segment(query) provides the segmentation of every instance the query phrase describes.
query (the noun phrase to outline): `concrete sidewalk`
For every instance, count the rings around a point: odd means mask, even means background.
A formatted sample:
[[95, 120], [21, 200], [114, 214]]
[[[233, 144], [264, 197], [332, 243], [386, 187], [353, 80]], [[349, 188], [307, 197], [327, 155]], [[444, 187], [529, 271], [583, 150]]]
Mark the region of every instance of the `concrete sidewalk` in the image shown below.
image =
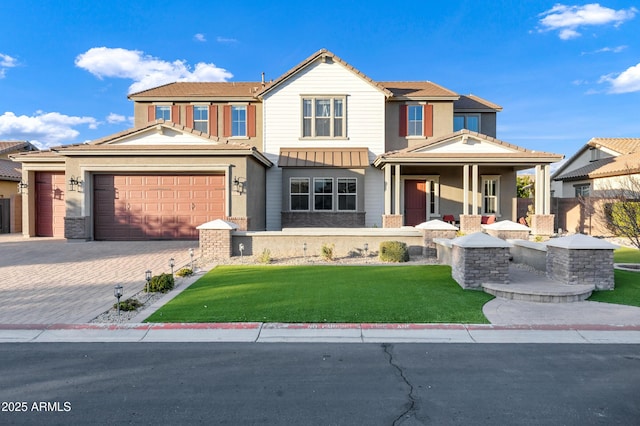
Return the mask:
[[242, 342], [250, 343], [293, 342], [391, 343], [553, 343], [576, 344], [640, 344], [640, 326], [607, 326], [597, 325], [561, 326], [511, 326], [447, 324], [290, 324], [268, 323], [216, 323], [212, 324], [123, 324], [119, 325], [99, 324], [7, 325], [0, 325], [0, 343], [83, 342]]

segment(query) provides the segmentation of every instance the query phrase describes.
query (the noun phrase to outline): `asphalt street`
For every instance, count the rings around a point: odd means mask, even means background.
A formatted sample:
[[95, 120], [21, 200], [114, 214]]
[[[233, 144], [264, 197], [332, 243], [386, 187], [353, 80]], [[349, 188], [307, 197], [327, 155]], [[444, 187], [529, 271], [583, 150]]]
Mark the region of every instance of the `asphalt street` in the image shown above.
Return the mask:
[[640, 345], [494, 344], [340, 344], [322, 343], [272, 344], [238, 343], [68, 343], [10, 344], [0, 344], [0, 424], [114, 424], [343, 425], [392, 425], [451, 424], [455, 425], [636, 424], [640, 418]]

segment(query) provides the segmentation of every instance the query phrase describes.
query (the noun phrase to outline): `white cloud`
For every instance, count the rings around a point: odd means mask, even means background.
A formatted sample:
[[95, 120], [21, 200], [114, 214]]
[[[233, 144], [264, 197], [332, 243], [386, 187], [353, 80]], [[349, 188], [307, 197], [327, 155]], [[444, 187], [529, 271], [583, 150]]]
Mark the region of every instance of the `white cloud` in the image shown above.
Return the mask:
[[600, 77], [599, 83], [608, 83], [610, 86], [608, 93], [618, 94], [636, 92], [640, 92], [640, 62], [637, 65], [633, 66], [618, 74], [611, 74]]
[[194, 39], [197, 41], [202, 42], [206, 42], [206, 38], [204, 34], [198, 33], [194, 35]]
[[550, 9], [538, 15], [541, 18], [539, 22], [541, 26], [540, 32], [559, 30], [559, 37], [564, 40], [575, 38], [582, 34], [578, 31], [581, 27], [590, 26], [613, 25], [616, 27], [629, 20], [633, 19], [638, 11], [634, 6], [628, 9], [615, 10], [610, 8], [604, 7], [596, 3], [579, 6], [569, 6], [561, 4], [556, 4]]
[[126, 117], [122, 115], [114, 113], [110, 113], [107, 117], [106, 119], [109, 124], [118, 124], [127, 121]]
[[582, 55], [605, 53], [611, 52], [612, 53], [619, 53], [625, 50], [629, 46], [625, 45], [619, 45], [621, 46], [611, 47], [606, 47], [589, 52], [582, 52]]
[[97, 47], [90, 49], [86, 52], [77, 56], [75, 62], [76, 66], [84, 69], [101, 79], [107, 77], [130, 79], [134, 81], [129, 88], [129, 93], [137, 92], [169, 83], [179, 81], [225, 81], [234, 75], [222, 68], [217, 67], [212, 63], [199, 62], [193, 68], [181, 60], [169, 62], [147, 55], [140, 51], [117, 48]]
[[8, 55], [0, 53], [0, 79], [4, 78], [6, 74], [6, 69], [9, 68], [15, 67], [19, 64], [18, 63], [16, 59]]
[[218, 43], [229, 44], [233, 44], [238, 43], [238, 40], [234, 38], [222, 37], [223, 36], [218, 36], [217, 35], [216, 40]]
[[7, 139], [28, 140], [36, 144], [40, 147], [47, 147], [59, 145], [73, 141], [80, 133], [74, 128], [85, 124], [91, 129], [96, 129], [99, 123], [94, 117], [81, 117], [64, 115], [57, 112], [47, 113], [38, 110], [34, 115], [30, 116], [23, 115], [17, 116], [12, 112], [6, 112], [0, 116], [0, 139]]

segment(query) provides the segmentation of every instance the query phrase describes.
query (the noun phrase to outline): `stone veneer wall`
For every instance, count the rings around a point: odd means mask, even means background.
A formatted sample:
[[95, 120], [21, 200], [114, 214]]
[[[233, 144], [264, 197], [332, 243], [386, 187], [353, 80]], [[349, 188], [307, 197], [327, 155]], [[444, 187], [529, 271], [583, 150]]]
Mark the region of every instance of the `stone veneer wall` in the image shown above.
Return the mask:
[[205, 259], [229, 259], [232, 255], [232, 230], [228, 229], [200, 229], [199, 234], [200, 255]]
[[481, 215], [460, 215], [460, 231], [466, 234], [482, 231], [481, 224]]
[[548, 246], [546, 260], [546, 270], [549, 278], [568, 284], [593, 284], [597, 290], [610, 290], [614, 288], [614, 271], [613, 250], [599, 249], [570, 249]]
[[512, 239], [517, 240], [527, 240], [529, 235], [530, 231], [526, 230], [502, 230], [484, 229], [487, 234], [504, 240], [508, 240]]
[[[318, 227], [331, 227], [352, 228], [365, 227], [365, 212], [281, 212], [281, 222], [283, 228]], [[229, 219], [230, 221], [235, 222], [234, 220]]]
[[483, 283], [509, 284], [509, 261], [510, 253], [509, 248], [505, 247], [485, 248], [475, 248], [461, 247], [454, 244], [452, 248], [452, 276], [461, 287], [465, 289], [481, 289]]
[[549, 236], [554, 234], [554, 215], [547, 215], [535, 214], [531, 216], [531, 233], [534, 235]]
[[383, 228], [401, 228], [403, 225], [403, 215], [383, 215]]
[[436, 257], [437, 255], [436, 242], [435, 244], [434, 239], [452, 239], [456, 237], [457, 231], [453, 230], [437, 230], [423, 229], [423, 255], [430, 257]]
[[75, 239], [83, 239], [85, 240], [89, 238], [88, 229], [88, 217], [64, 217], [64, 235], [66, 239], [74, 240]]
[[237, 225], [239, 230], [246, 231], [249, 229], [250, 222], [250, 218], [246, 217], [228, 217], [224, 220], [230, 222], [231, 222]]

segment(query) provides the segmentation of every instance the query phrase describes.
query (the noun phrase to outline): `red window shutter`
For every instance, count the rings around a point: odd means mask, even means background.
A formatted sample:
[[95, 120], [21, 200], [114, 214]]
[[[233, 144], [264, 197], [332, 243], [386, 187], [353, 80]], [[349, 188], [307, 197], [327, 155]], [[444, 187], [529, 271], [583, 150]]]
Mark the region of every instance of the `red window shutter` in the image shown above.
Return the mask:
[[424, 128], [423, 131], [425, 137], [429, 137], [433, 136], [433, 104], [426, 104], [423, 108], [423, 124]]
[[223, 137], [229, 137], [231, 136], [232, 128], [232, 122], [231, 105], [224, 105], [223, 108]]
[[407, 109], [408, 109], [407, 105], [400, 105], [399, 120], [399, 136], [402, 137], [406, 137], [407, 135]]
[[194, 119], [193, 112], [194, 114], [194, 109], [192, 105], [187, 105], [185, 109], [185, 123], [186, 127], [191, 128], [193, 129], [194, 125]]
[[150, 122], [155, 121], [155, 105], [152, 105], [148, 106], [148, 121]]
[[171, 108], [171, 120], [173, 123], [180, 124], [180, 107], [177, 105], [173, 105]]
[[209, 131], [210, 135], [215, 136], [219, 135], [218, 134], [218, 109], [217, 105], [210, 105], [209, 108]]
[[247, 107], [247, 136], [250, 137], [255, 137], [256, 135], [256, 106], [250, 103]]

